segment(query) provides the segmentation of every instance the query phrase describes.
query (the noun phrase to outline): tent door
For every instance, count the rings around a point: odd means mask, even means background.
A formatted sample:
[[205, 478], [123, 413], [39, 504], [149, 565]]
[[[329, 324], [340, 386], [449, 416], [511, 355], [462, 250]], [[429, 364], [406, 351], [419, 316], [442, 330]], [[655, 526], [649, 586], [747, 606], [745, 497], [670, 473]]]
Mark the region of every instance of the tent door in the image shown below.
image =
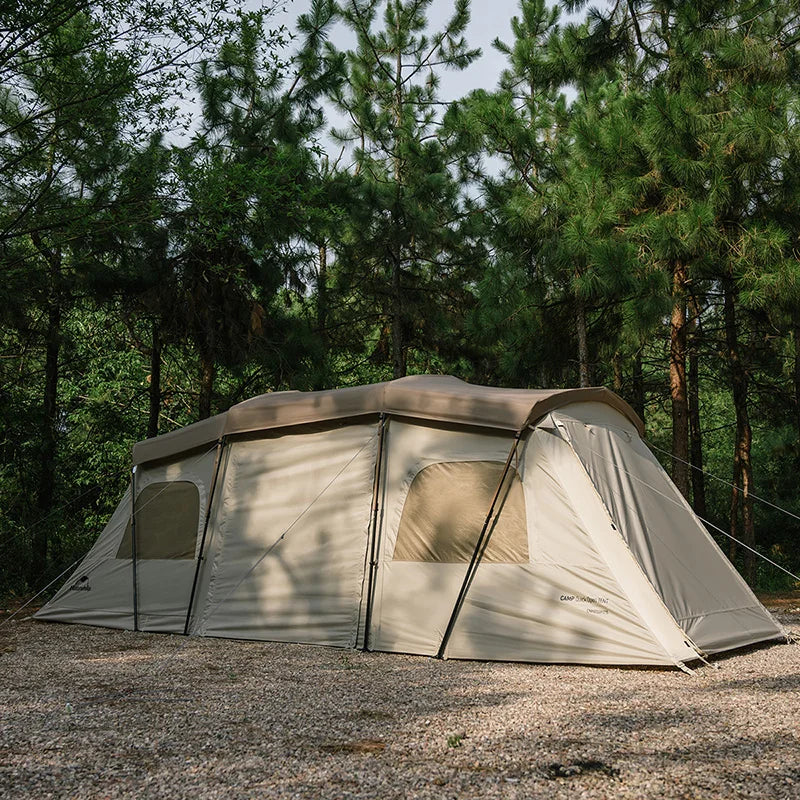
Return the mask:
[[[383, 471], [381, 475], [378, 554], [369, 642], [370, 649], [436, 655], [453, 611], [493, 495], [502, 476], [511, 443], [509, 436], [442, 428], [431, 425], [394, 419], [387, 426]], [[505, 524], [492, 533], [492, 546], [500, 549], [486, 553], [485, 560], [499, 562], [527, 562], [528, 558], [522, 486], [515, 470], [514, 488], [502, 516]], [[364, 584], [368, 585], [369, 565], [367, 561]]]

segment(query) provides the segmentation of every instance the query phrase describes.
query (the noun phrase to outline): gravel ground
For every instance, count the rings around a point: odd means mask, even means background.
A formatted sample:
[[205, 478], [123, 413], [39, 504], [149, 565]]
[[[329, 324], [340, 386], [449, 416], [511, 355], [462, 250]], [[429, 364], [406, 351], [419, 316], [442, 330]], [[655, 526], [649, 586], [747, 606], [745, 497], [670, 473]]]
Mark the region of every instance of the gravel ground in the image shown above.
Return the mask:
[[[800, 646], [778, 644], [717, 659], [718, 669], [703, 667], [690, 677], [678, 671], [460, 662], [380, 653], [368, 654], [308, 646], [176, 637], [22, 621], [0, 628], [0, 798], [536, 798], [800, 798]], [[780, 606], [779, 618], [800, 633], [800, 600]]]

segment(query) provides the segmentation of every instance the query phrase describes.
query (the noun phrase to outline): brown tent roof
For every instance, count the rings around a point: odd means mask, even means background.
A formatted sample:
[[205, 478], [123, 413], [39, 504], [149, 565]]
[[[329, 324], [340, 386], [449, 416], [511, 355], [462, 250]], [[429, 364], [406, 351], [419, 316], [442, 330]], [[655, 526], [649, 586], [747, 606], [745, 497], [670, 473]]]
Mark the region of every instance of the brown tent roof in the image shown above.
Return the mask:
[[366, 386], [311, 392], [278, 392], [261, 395], [231, 407], [227, 412], [164, 435], [140, 442], [134, 446], [133, 459], [136, 464], [164, 458], [214, 442], [223, 436], [333, 420], [375, 415], [383, 411], [390, 415], [514, 431], [520, 430], [555, 409], [574, 402], [602, 402], [615, 408], [631, 420], [643, 434], [642, 422], [626, 402], [604, 387], [557, 390], [511, 389], [472, 385], [451, 376], [419, 375]]

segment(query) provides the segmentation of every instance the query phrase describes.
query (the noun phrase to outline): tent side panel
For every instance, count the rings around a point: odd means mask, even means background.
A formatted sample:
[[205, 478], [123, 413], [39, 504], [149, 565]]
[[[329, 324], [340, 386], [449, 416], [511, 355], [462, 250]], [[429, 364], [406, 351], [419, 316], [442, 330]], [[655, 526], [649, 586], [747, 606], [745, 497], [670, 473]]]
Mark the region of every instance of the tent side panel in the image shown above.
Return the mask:
[[695, 644], [710, 653], [783, 637], [783, 632], [721, 551], [630, 423], [612, 409], [592, 404], [576, 404], [552, 415], [559, 421], [640, 566], [678, 623]]
[[310, 433], [293, 433], [230, 443], [212, 526], [206, 577], [202, 581], [203, 599], [198, 598], [194, 631], [204, 635], [353, 647], [356, 641], [370, 514], [374, 467], [377, 450], [377, 423], [348, 425]]
[[[474, 515], [472, 530], [464, 533], [470, 544], [465, 548], [457, 548], [440, 539], [453, 535], [451, 520], [463, 517], [464, 506], [469, 506], [474, 498], [464, 499], [464, 488], [456, 480], [450, 485], [441, 485], [434, 496], [424, 495], [425, 505], [436, 498], [438, 507], [417, 507], [416, 512], [406, 515], [405, 523], [411, 525], [413, 537], [425, 542], [414, 549], [430, 552], [430, 560], [402, 560], [402, 545], [395, 558], [396, 546], [406, 504], [415, 479], [434, 465], [464, 466], [467, 462], [503, 466], [514, 438], [508, 433], [489, 434], [468, 429], [444, 428], [433, 423], [413, 422], [391, 417], [386, 430], [385, 465], [380, 497], [381, 519], [380, 544], [370, 645], [375, 650], [433, 655], [437, 652], [468, 566], [468, 562], [488, 507]], [[463, 550], [460, 560], [447, 561], [457, 549]], [[496, 486], [490, 482], [484, 488], [490, 497]], [[425, 516], [431, 524], [426, 531], [419, 523]], [[445, 522], [440, 531], [432, 521], [436, 519]], [[495, 484], [500, 473], [490, 470]]]
[[[145, 631], [182, 632], [214, 461], [213, 450], [175, 462], [138, 468], [136, 477], [138, 565], [139, 628]], [[38, 613], [40, 618], [133, 629], [133, 594], [130, 521], [131, 497], [129, 488], [105, 529], [83, 563], [49, 604]], [[172, 542], [176, 521], [183, 527], [189, 526], [179, 541]], [[188, 513], [184, 506], [190, 494], [194, 499]]]
[[[137, 560], [139, 611], [139, 627], [144, 631], [182, 633], [183, 629], [200, 542], [215, 460], [215, 447], [202, 453], [173, 463], [139, 467], [136, 476], [137, 504], [137, 532], [138, 552], [142, 555]], [[192, 503], [187, 510], [186, 486], [191, 489]], [[120, 552], [120, 560], [132, 563]]]
[[669, 656], [646, 627], [622, 590], [606, 568], [594, 572], [587, 567], [575, 568], [541, 564], [522, 566], [480, 564], [447, 651], [448, 658], [604, 665], [674, 665], [676, 660]]
[[[661, 608], [649, 585], [643, 596], [633, 599], [618, 577], [625, 569], [611, 569], [608, 562], [620, 561], [611, 541], [605, 541], [603, 526], [610, 526], [597, 498], [568, 445], [558, 437], [542, 429], [533, 431], [525, 444], [521, 466], [527, 506], [530, 564], [523, 565], [480, 563], [446, 653], [450, 657], [513, 660], [556, 663], [668, 665], [694, 654], [681, 640], [680, 632]], [[654, 617], [676, 638], [669, 652], [652, 629]], [[625, 549], [620, 540], [617, 549]]]
[[133, 629], [132, 596], [132, 586], [130, 561], [119, 561], [115, 557], [130, 517], [131, 497], [129, 486], [105, 527], [88, 554], [52, 599], [35, 615], [37, 619], [85, 624], [126, 629]]

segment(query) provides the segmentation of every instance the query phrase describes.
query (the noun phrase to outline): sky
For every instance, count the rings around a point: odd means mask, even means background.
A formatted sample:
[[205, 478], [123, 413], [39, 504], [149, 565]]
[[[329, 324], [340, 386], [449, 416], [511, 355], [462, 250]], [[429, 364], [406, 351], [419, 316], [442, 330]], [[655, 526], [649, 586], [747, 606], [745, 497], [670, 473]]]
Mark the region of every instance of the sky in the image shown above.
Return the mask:
[[[471, 91], [479, 88], [496, 89], [502, 71], [507, 65], [507, 59], [491, 45], [497, 37], [508, 44], [512, 44], [511, 18], [519, 15], [519, 0], [471, 0], [471, 19], [465, 34], [469, 48], [480, 48], [482, 55], [464, 70], [440, 69], [438, 73], [440, 80], [439, 99], [446, 102], [460, 99]], [[434, 33], [442, 29], [452, 15], [453, 0], [433, 0], [428, 13], [428, 33]], [[288, 0], [285, 11], [271, 18], [291, 31], [296, 31], [296, 19], [310, 8], [310, 0]], [[340, 49], [348, 49], [355, 46], [355, 36], [340, 23], [330, 30], [330, 41]], [[321, 142], [332, 159], [336, 159], [341, 146], [328, 135], [324, 135]], [[346, 126], [346, 120], [327, 105], [328, 128]]]
[[[471, 0], [470, 8], [471, 18], [465, 34], [468, 47], [481, 49], [481, 56], [464, 70], [439, 68], [439, 99], [445, 102], [459, 99], [478, 88], [490, 90], [497, 88], [501, 72], [507, 67], [507, 58], [493, 47], [492, 42], [498, 38], [507, 44], [513, 44], [511, 19], [520, 14], [520, 0]], [[296, 22], [299, 16], [309, 10], [312, 0], [285, 0], [285, 7], [269, 16], [268, 27], [273, 28], [283, 24], [289, 32], [297, 32]], [[453, 0], [433, 0], [428, 10], [428, 34], [441, 30], [452, 15]], [[345, 50], [355, 47], [355, 35], [340, 23], [330, 28], [330, 40], [338, 49]], [[327, 104], [328, 129], [342, 126], [346, 120]], [[339, 146], [326, 134], [322, 142], [333, 158]], [[261, 6], [263, 0], [245, 0], [244, 8], [255, 9]], [[186, 132], [170, 137], [177, 143], [187, 140], [191, 133]], [[583, 15], [568, 15], [562, 11], [561, 22]], [[596, 0], [591, 5], [603, 7], [609, 0]], [[296, 41], [287, 48], [287, 55], [293, 51]], [[549, 5], [554, 5], [556, 0], [550, 0]]]
[[[497, 37], [509, 44], [512, 40], [510, 19], [519, 13], [519, 0], [471, 0], [471, 20], [465, 35], [470, 47], [480, 47], [482, 56], [463, 71], [443, 70], [440, 74], [440, 93], [443, 100], [455, 100], [478, 88], [492, 89], [496, 86], [501, 72], [506, 67], [506, 58], [492, 47], [492, 41]], [[431, 33], [440, 30], [452, 14], [452, 0], [433, 0], [428, 16]], [[294, 30], [297, 17], [308, 10], [311, 0], [290, 0], [281, 19], [290, 30]], [[344, 50], [355, 43], [340, 24], [332, 29], [330, 38], [333, 43]]]

